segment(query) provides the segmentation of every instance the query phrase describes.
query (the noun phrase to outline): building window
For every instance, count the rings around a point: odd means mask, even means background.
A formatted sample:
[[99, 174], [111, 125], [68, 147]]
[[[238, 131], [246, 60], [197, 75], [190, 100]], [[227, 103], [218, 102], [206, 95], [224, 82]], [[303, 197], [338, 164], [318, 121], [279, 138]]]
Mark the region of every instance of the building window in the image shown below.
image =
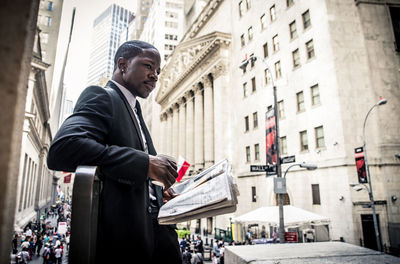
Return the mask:
[[48, 43], [49, 35], [48, 33], [41, 32], [40, 34], [41, 38], [40, 39], [42, 44], [46, 44]]
[[290, 38], [293, 39], [297, 37], [297, 30], [296, 23], [294, 20], [293, 22], [289, 24]]
[[268, 43], [265, 43], [263, 46], [263, 50], [264, 58], [267, 58], [268, 56]]
[[251, 161], [250, 152], [250, 146], [246, 146], [246, 162], [250, 162]]
[[47, 24], [47, 26], [51, 26], [51, 24], [52, 20], [50, 16], [45, 17], [47, 18], [46, 26]]
[[390, 15], [392, 22], [393, 31], [395, 40], [395, 45], [396, 51], [400, 51], [400, 9], [399, 7], [389, 6]]
[[250, 42], [253, 38], [253, 31], [252, 27], [249, 27], [248, 30], [248, 39]]
[[301, 131], [300, 134], [300, 150], [303, 151], [308, 151], [308, 140], [307, 131]]
[[253, 186], [251, 187], [252, 201], [252, 202], [256, 202], [256, 197], [257, 199], [256, 192], [256, 188], [257, 187]]
[[284, 101], [282, 100], [278, 102], [278, 116], [280, 119], [284, 119], [285, 118], [284, 105]]
[[313, 184], [311, 185], [312, 189], [312, 201], [314, 205], [319, 205], [321, 204], [320, 199], [320, 195], [319, 184]]
[[313, 42], [313, 40], [311, 40], [306, 43], [307, 57], [309, 59], [313, 58], [315, 55], [314, 47]]
[[320, 103], [320, 98], [319, 87], [317, 83], [316, 85], [314, 85], [310, 87], [311, 93], [311, 99], [312, 105], [319, 105]]
[[310, 27], [311, 25], [310, 14], [308, 9], [307, 11], [302, 14], [303, 22], [303, 26], [304, 30]]
[[240, 1], [239, 4], [239, 16], [242, 17], [244, 13], [245, 9], [244, 10], [245, 6], [243, 1]]
[[267, 26], [267, 19], [265, 14], [263, 14], [260, 19], [261, 24], [261, 28], [262, 30], [266, 28]]
[[49, 1], [47, 10], [50, 11], [54, 10], [53, 9], [53, 2], [51, 1]]
[[286, 155], [287, 153], [287, 140], [286, 136], [284, 136], [280, 138], [280, 154]]
[[272, 39], [273, 47], [273, 51], [275, 52], [279, 51], [279, 44], [278, 35], [275, 35]]
[[287, 7], [291, 7], [294, 3], [294, 0], [286, 0], [287, 6]]
[[165, 17], [174, 18], [178, 18], [178, 13], [174, 12], [166, 11], [165, 15], [167, 16]]
[[276, 79], [280, 78], [282, 75], [280, 61], [279, 61], [275, 63], [275, 71]]
[[260, 159], [259, 144], [255, 144], [254, 146], [255, 156], [255, 160], [257, 161], [261, 160]]
[[[255, 65], [255, 60], [250, 60], [250, 65], [252, 69]], [[250, 55], [250, 57], [254, 57], [254, 53]]]
[[245, 38], [243, 33], [240, 38], [241, 40], [241, 47], [244, 47], [245, 45]]
[[293, 64], [293, 68], [296, 68], [300, 66], [300, 58], [299, 51], [297, 48], [296, 50], [292, 52], [292, 58]]
[[296, 93], [297, 105], [297, 112], [303, 112], [305, 110], [304, 95], [303, 91]]
[[246, 0], [246, 5], [248, 11], [251, 7], [251, 0]]
[[256, 80], [254, 76], [251, 80], [252, 86], [252, 92], [255, 92], [256, 90]]
[[315, 128], [315, 134], [316, 148], [321, 148], [325, 147], [325, 143], [324, 136], [323, 126], [320, 126]]
[[269, 70], [268, 68], [264, 70], [265, 78], [265, 83], [267, 86], [270, 82], [271, 84], [271, 75]]
[[243, 83], [243, 96], [246, 97], [247, 97], [248, 93], [247, 95], [247, 83]]
[[270, 9], [270, 16], [271, 22], [275, 21], [276, 19], [276, 12], [275, 5], [273, 5]]
[[245, 119], [245, 132], [248, 132], [249, 130], [249, 116], [246, 116]]
[[253, 129], [257, 128], [258, 126], [258, 116], [257, 112], [254, 112], [253, 115]]

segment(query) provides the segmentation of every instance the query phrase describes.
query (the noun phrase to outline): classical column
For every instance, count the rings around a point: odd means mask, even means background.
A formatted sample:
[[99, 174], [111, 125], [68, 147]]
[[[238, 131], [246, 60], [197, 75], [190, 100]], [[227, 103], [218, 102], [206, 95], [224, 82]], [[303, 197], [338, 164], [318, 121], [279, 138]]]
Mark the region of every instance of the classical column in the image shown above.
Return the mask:
[[178, 143], [179, 141], [178, 150], [178, 156], [180, 155], [185, 158], [186, 158], [186, 111], [186, 100], [183, 96], [179, 101], [180, 106], [179, 117], [179, 136]]
[[162, 113], [160, 116], [160, 123], [161, 121], [160, 130], [161, 130], [160, 145], [161, 149], [160, 153], [167, 153], [167, 138], [165, 137], [167, 134], [167, 115], [166, 113]]
[[214, 164], [214, 114], [213, 97], [213, 93], [212, 80], [209, 76], [205, 76], [202, 80], [203, 85], [204, 97], [204, 148], [205, 168], [207, 168]]
[[195, 121], [194, 130], [194, 139], [195, 145], [194, 149], [195, 153], [195, 170], [197, 170], [204, 167], [204, 122], [203, 96], [202, 85], [198, 84], [195, 91], [194, 110], [194, 123]]
[[178, 157], [178, 153], [179, 135], [179, 104], [175, 103], [173, 106], [173, 113], [172, 126], [173, 124], [172, 131], [172, 156], [176, 158]]
[[226, 104], [226, 99], [233, 95], [233, 92], [229, 83], [229, 77], [227, 72], [228, 64], [227, 62], [225, 63], [220, 63], [213, 68], [211, 72], [213, 78], [214, 118], [214, 141], [219, 147], [214, 147], [214, 159], [218, 161], [225, 158], [229, 160], [234, 160], [235, 146], [235, 142], [229, 139], [234, 138], [234, 131], [232, 128], [236, 122], [232, 114], [236, 107], [232, 104]]
[[185, 150], [186, 155], [185, 159], [191, 164], [189, 170], [194, 170], [194, 117], [194, 92], [191, 90], [186, 93], [186, 134], [186, 152]]
[[173, 124], [172, 120], [173, 116], [173, 111], [171, 107], [167, 112], [167, 135], [166, 139], [167, 143], [167, 150], [166, 154], [171, 155], [172, 155], [172, 130]]

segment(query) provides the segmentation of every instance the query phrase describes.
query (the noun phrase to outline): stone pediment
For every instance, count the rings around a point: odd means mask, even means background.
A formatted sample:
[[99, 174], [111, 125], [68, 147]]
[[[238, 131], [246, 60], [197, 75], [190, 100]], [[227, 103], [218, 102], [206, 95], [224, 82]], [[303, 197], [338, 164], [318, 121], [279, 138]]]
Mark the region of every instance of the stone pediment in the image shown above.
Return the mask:
[[[208, 56], [223, 45], [228, 46], [231, 41], [231, 35], [226, 33], [218, 32], [214, 32], [198, 38], [192, 39], [182, 43], [177, 46], [168, 62], [162, 70], [161, 75], [159, 79], [160, 87], [156, 97], [156, 102], [161, 102], [168, 94], [191, 74], [195, 68], [202, 64]], [[215, 58], [216, 61], [219, 58]]]

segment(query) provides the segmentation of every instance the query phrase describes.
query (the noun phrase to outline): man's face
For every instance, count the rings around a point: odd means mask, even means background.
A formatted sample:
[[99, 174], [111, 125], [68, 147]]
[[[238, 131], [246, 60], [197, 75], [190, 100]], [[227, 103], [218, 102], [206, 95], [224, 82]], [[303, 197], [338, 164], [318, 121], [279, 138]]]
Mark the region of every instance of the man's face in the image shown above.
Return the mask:
[[145, 49], [142, 53], [126, 61], [126, 68], [122, 76], [124, 83], [123, 85], [135, 96], [142, 98], [147, 98], [148, 96], [154, 89], [158, 80], [158, 76], [160, 72], [160, 56], [157, 50], [153, 49]]

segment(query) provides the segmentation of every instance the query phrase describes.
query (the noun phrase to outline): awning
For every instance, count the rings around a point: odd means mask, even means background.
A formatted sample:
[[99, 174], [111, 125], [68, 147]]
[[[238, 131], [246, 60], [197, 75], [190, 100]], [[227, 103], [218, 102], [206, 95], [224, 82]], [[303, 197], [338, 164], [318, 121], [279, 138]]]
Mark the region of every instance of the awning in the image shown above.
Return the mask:
[[[320, 225], [329, 224], [330, 220], [328, 217], [322, 216], [309, 211], [305, 210], [289, 205], [286, 205], [283, 207], [284, 211], [284, 223], [285, 227], [293, 227], [300, 226], [305, 224]], [[271, 206], [269, 207], [263, 207], [259, 208], [237, 217], [233, 219], [234, 222], [239, 223], [263, 223], [268, 224], [272, 226], [279, 226], [279, 206]]]

